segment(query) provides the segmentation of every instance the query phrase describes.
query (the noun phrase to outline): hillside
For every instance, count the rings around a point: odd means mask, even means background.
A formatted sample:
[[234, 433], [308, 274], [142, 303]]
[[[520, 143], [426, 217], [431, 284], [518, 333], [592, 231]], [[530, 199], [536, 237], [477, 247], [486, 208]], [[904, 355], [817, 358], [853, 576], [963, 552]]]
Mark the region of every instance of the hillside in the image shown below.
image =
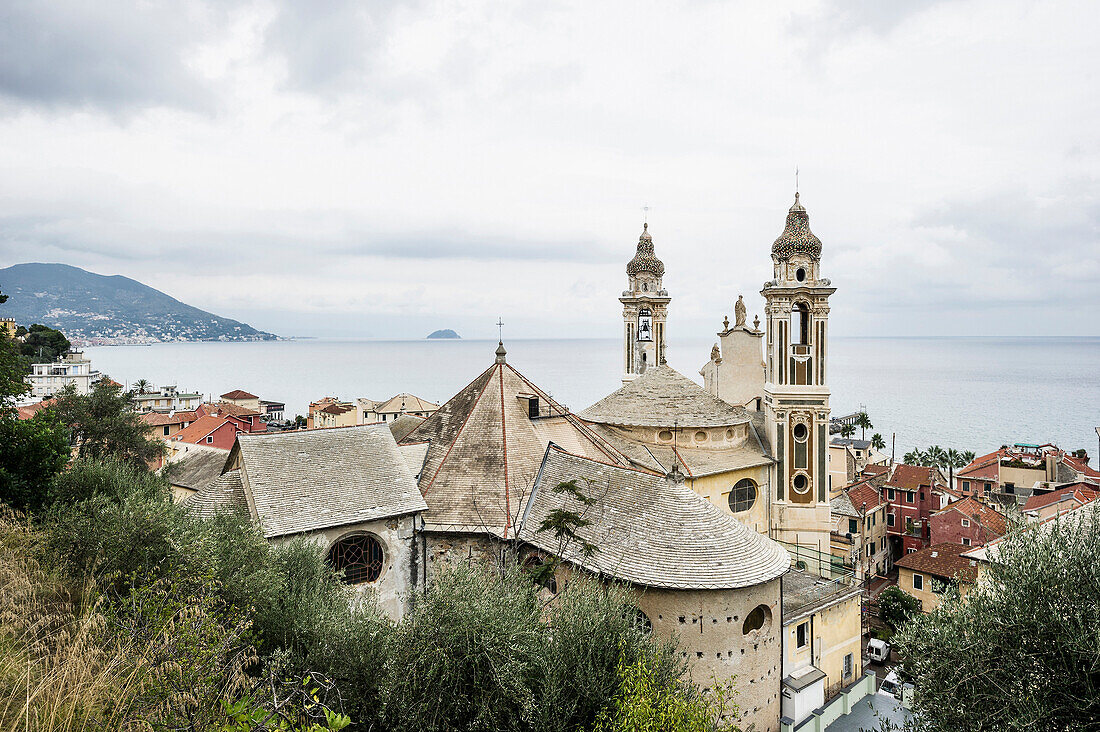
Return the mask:
[[276, 336], [255, 329], [245, 323], [221, 317], [181, 302], [159, 291], [127, 277], [99, 275], [76, 267], [60, 264], [26, 263], [0, 269], [0, 292], [9, 295], [9, 300], [0, 310], [1, 316], [15, 319], [21, 326], [39, 323], [62, 330], [72, 341], [87, 343], [150, 343], [170, 341], [233, 341], [274, 340]]

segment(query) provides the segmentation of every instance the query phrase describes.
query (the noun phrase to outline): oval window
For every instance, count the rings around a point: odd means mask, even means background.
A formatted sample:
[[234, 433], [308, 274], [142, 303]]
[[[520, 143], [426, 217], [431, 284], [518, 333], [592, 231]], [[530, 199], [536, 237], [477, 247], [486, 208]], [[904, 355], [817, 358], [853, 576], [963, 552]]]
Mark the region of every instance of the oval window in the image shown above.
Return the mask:
[[707, 433], [704, 431], [697, 431], [695, 435], [695, 440], [698, 442], [703, 442], [707, 440]]
[[734, 433], [732, 429], [728, 429], [726, 433], [726, 436], [727, 440], [732, 440], [734, 436]]
[[806, 277], [806, 272], [804, 268], [798, 268], [796, 272], [796, 279], [800, 282], [805, 281]]
[[373, 582], [379, 578], [383, 567], [383, 551], [381, 543], [374, 537], [366, 534], [359, 534], [342, 538], [333, 544], [328, 555], [328, 561], [333, 570], [342, 573], [343, 581], [348, 584], [359, 584]]
[[806, 440], [808, 435], [808, 430], [805, 424], [799, 423], [793, 427], [793, 434], [796, 440], [801, 442]]
[[801, 494], [805, 493], [808, 489], [808, 480], [805, 475], [799, 474], [794, 477], [793, 484], [795, 491]]
[[742, 633], [746, 635], [765, 627], [770, 617], [770, 610], [766, 605], [760, 604], [747, 615], [743, 624]]
[[738, 481], [730, 492], [728, 501], [730, 509], [733, 513], [737, 513], [751, 509], [755, 502], [757, 495], [757, 487], [753, 480], [747, 478]]
[[669, 430], [663, 430], [658, 433], [658, 438], [663, 441], [669, 441], [673, 439], [673, 433]]

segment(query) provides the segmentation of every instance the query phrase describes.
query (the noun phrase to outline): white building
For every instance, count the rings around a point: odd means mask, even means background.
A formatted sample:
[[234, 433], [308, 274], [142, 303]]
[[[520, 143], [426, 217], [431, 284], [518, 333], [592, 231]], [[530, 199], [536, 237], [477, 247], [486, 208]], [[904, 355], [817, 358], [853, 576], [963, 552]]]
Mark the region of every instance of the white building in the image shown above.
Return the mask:
[[140, 413], [151, 412], [161, 412], [166, 413], [180, 411], [191, 411], [197, 408], [202, 401], [202, 395], [197, 393], [180, 393], [175, 385], [157, 387], [142, 393], [134, 393], [134, 409]]
[[53, 363], [32, 363], [32, 373], [25, 377], [31, 387], [31, 391], [26, 398], [28, 404], [52, 397], [70, 384], [74, 385], [77, 393], [83, 395], [90, 393], [92, 387], [102, 376], [99, 371], [92, 370], [91, 360], [84, 358], [81, 351], [71, 351]]

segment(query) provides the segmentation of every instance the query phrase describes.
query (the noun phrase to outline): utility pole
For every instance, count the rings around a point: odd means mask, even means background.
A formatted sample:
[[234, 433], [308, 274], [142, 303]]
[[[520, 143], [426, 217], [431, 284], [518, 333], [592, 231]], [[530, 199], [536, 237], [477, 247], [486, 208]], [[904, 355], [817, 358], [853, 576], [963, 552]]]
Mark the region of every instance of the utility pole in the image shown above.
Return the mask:
[[896, 437], [896, 432], [892, 433], [891, 446], [891, 468], [895, 465]]

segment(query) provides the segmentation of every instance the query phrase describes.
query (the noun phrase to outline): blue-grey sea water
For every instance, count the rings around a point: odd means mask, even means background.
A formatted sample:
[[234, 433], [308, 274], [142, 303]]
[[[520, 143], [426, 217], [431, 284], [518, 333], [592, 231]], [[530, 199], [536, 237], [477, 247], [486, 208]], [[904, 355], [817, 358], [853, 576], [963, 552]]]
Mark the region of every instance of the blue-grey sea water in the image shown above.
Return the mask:
[[[983, 453], [1008, 442], [1053, 442], [1067, 449], [1086, 448], [1091, 456], [1097, 455], [1096, 426], [1100, 425], [1100, 338], [833, 338], [829, 364], [833, 414], [845, 414], [865, 406], [877, 431], [889, 442], [896, 432], [897, 457], [912, 448], [935, 444]], [[248, 343], [184, 343], [86, 348], [94, 367], [127, 385], [141, 378], [215, 396], [240, 387], [265, 399], [286, 402], [288, 414], [306, 413], [308, 403], [323, 396], [385, 398], [406, 391], [442, 403], [492, 363], [496, 342], [472, 340], [296, 340]], [[616, 340], [513, 340], [506, 342], [509, 363], [559, 401], [579, 411], [620, 386], [621, 343]], [[711, 340], [682, 340], [669, 343], [669, 365], [701, 383], [698, 371], [709, 355]]]

